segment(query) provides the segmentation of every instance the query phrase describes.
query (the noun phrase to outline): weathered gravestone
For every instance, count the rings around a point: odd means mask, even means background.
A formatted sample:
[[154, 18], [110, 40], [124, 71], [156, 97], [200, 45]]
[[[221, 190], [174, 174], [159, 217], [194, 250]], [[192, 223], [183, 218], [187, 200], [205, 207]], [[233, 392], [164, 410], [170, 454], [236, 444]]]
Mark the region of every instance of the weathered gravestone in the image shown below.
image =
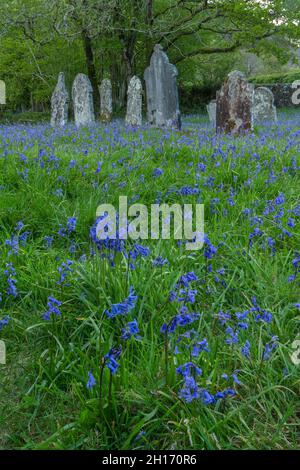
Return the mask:
[[130, 81], [128, 86], [127, 97], [127, 109], [125, 121], [127, 125], [134, 126], [140, 126], [142, 123], [142, 85], [141, 81], [137, 76], [133, 76]]
[[217, 131], [223, 131], [227, 133], [239, 134], [245, 131], [252, 130], [253, 128], [253, 116], [254, 94], [254, 86], [248, 82], [243, 73], [238, 71], [234, 71], [229, 74], [227, 79], [218, 93], [217, 91], [216, 118], [216, 127]]
[[271, 90], [267, 88], [263, 87], [258, 87], [255, 91], [254, 96], [254, 100], [253, 117], [255, 123], [269, 122], [277, 122], [277, 112], [276, 108], [274, 104], [274, 96]]
[[100, 120], [104, 122], [110, 122], [112, 118], [112, 85], [110, 80], [108, 79], [103, 79], [99, 87], [100, 99]]
[[216, 128], [216, 100], [213, 100], [206, 106], [209, 118], [211, 124], [214, 129]]
[[66, 88], [65, 83], [65, 77], [63, 72], [59, 72], [58, 81], [54, 91], [51, 98], [51, 126], [56, 127], [62, 127], [66, 125], [68, 120], [68, 115], [69, 95]]
[[93, 98], [93, 91], [91, 83], [88, 77], [84, 74], [79, 73], [75, 78], [72, 89], [72, 96], [75, 122], [77, 126], [87, 126], [94, 123], [95, 119], [94, 113]]
[[159, 127], [167, 127], [181, 129], [181, 120], [179, 106], [178, 91], [176, 78], [178, 74], [176, 67], [170, 63], [166, 54], [164, 53], [161, 45], [156, 44], [150, 62], [150, 66], [145, 70], [144, 77], [146, 84], [147, 108], [148, 124]]
[[5, 105], [6, 103], [6, 86], [4, 81], [2, 80], [0, 80], [0, 105]]
[[5, 365], [6, 363], [6, 346], [4, 342], [5, 341], [0, 340], [0, 364], [1, 364]]

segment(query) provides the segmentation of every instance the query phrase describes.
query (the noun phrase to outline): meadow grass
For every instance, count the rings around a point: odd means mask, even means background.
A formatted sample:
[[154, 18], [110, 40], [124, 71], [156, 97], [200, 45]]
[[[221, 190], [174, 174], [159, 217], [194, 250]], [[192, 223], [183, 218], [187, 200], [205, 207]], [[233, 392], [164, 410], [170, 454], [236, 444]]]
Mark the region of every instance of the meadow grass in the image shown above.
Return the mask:
[[[294, 449], [298, 447], [299, 366], [291, 361], [292, 345], [299, 332], [299, 221], [300, 213], [299, 180], [300, 120], [298, 113], [282, 115], [278, 125], [255, 128], [255, 133], [238, 138], [214, 134], [203, 117], [191, 116], [185, 120], [182, 132], [162, 131], [148, 128], [128, 129], [120, 122], [78, 130], [72, 125], [62, 130], [54, 130], [45, 125], [0, 126], [0, 235], [1, 249], [0, 272], [0, 321], [9, 316], [8, 324], [1, 327], [0, 338], [7, 345], [6, 365], [0, 365], [0, 448], [6, 449]], [[205, 251], [186, 251], [185, 244], [172, 240], [144, 240], [136, 242], [145, 249], [134, 259], [127, 255], [136, 243], [128, 239], [120, 252], [111, 248], [99, 250], [90, 236], [90, 229], [95, 223], [97, 206], [102, 203], [118, 204], [119, 195], [127, 195], [129, 203], [203, 203], [205, 207], [205, 232], [209, 238]], [[203, 372], [197, 379], [200, 396], [189, 403], [180, 395], [184, 380], [175, 369], [191, 360], [188, 335], [178, 344], [178, 337], [191, 329], [208, 343], [208, 351], [202, 350], [193, 361]], [[160, 332], [162, 325], [175, 317], [182, 306], [189, 312], [201, 314], [192, 325], [178, 326], [175, 332], [166, 336]], [[170, 292], [176, 290], [182, 275], [191, 272], [197, 277], [187, 288], [195, 298], [170, 301]], [[109, 318], [105, 312], [128, 297], [131, 286], [138, 297], [128, 315]], [[111, 375], [106, 366], [101, 373], [105, 353], [122, 342], [123, 348], [116, 374]], [[119, 340], [125, 323], [137, 319], [140, 339]], [[49, 295], [60, 301], [60, 314], [44, 319]], [[206, 390], [212, 396], [225, 389], [232, 390], [225, 398], [206, 403], [201, 391]], [[73, 261], [62, 282], [59, 268], [68, 260]], [[97, 384], [91, 389], [87, 388], [88, 372], [92, 373]], [[76, 217], [76, 228], [68, 230], [69, 217]], [[160, 267], [152, 264], [159, 256], [168, 261]], [[175, 345], [185, 344], [178, 354], [174, 354]], [[242, 350], [248, 340], [250, 350], [248, 355]], [[245, 315], [239, 323], [239, 312]]]

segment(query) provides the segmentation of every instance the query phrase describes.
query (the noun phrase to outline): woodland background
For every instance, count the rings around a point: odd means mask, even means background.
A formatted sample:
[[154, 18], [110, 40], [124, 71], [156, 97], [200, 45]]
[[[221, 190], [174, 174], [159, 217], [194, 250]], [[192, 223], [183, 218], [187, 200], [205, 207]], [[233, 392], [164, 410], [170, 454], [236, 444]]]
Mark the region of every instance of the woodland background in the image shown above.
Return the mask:
[[[0, 37], [0, 78], [7, 83], [7, 105], [2, 115], [30, 112], [48, 113], [51, 95], [56, 83], [58, 73], [64, 70], [69, 90], [76, 74], [80, 72], [87, 73], [96, 91], [99, 83], [105, 76], [112, 79], [115, 113], [122, 113], [125, 107], [127, 84], [132, 75], [136, 74], [141, 77], [149, 61], [154, 44], [161, 42], [170, 59], [178, 67], [181, 108], [186, 112], [192, 112], [200, 108], [212, 98], [229, 71], [236, 69], [244, 71], [248, 77], [255, 77], [262, 84], [277, 81], [291, 82], [300, 76], [299, 60], [300, 18], [299, 0], [272, 0], [268, 1], [252, 0], [196, 0], [192, 1], [182, 0], [13, 0], [1, 2]], [[99, 93], [94, 92], [95, 109], [99, 108]]]

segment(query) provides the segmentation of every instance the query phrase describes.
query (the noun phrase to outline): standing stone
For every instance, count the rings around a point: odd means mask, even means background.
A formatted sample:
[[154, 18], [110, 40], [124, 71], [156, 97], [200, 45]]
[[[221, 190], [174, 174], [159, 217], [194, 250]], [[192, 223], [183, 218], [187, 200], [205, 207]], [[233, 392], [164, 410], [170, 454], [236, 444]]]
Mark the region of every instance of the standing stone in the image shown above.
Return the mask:
[[254, 101], [253, 117], [255, 123], [268, 122], [277, 122], [277, 112], [276, 108], [274, 104], [274, 96], [271, 90], [264, 87], [260, 87], [256, 89], [255, 88]]
[[211, 124], [214, 129], [216, 128], [216, 100], [213, 100], [206, 106], [209, 118]]
[[74, 112], [74, 116], [75, 122], [77, 126], [87, 126], [93, 124], [95, 121], [93, 101], [93, 91], [91, 83], [89, 79], [85, 74], [79, 73], [75, 78], [72, 89], [72, 96]]
[[238, 71], [234, 71], [229, 74], [227, 79], [218, 93], [217, 91], [216, 118], [216, 125], [217, 131], [222, 131], [229, 133], [239, 134], [245, 131], [252, 130], [253, 128], [253, 115], [254, 93], [254, 86], [248, 82], [243, 73]]
[[164, 53], [161, 44], [156, 44], [150, 62], [150, 66], [145, 70], [144, 77], [146, 84], [147, 108], [148, 124], [159, 127], [165, 127], [181, 129], [181, 121], [178, 96], [177, 79], [178, 71], [174, 65], [170, 64], [168, 56]]
[[2, 80], [0, 80], [0, 105], [5, 105], [6, 103], [6, 86], [4, 81]]
[[103, 122], [110, 122], [112, 118], [112, 85], [110, 80], [108, 79], [103, 79], [100, 86], [99, 85], [100, 101], [100, 120]]
[[65, 85], [65, 77], [63, 72], [59, 72], [58, 81], [51, 98], [51, 127], [62, 127], [66, 125], [68, 120], [69, 95]]
[[127, 125], [134, 126], [140, 126], [142, 123], [142, 85], [141, 81], [137, 76], [133, 76], [129, 83], [127, 94], [127, 109], [125, 121]]

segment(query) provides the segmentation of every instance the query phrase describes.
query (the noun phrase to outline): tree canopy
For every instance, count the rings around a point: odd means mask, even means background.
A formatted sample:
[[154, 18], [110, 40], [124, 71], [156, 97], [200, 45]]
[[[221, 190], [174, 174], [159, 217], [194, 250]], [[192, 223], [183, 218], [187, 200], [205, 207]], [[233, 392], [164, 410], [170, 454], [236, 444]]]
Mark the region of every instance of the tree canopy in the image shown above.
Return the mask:
[[292, 49], [298, 44], [300, 15], [297, 0], [13, 0], [3, 3], [0, 22], [0, 74], [7, 84], [9, 105], [13, 110], [25, 107], [46, 108], [59, 71], [65, 71], [69, 86], [77, 72], [87, 73], [95, 90], [102, 77], [110, 76], [113, 83], [115, 101], [120, 107], [124, 104], [127, 84], [132, 75], [137, 74], [142, 77], [155, 43], [161, 43], [172, 61], [179, 69], [181, 82], [187, 82], [191, 85], [196, 84], [200, 77], [212, 82], [221, 80], [233, 65], [240, 51], [250, 51], [264, 57], [273, 56], [280, 62], [287, 62]]

